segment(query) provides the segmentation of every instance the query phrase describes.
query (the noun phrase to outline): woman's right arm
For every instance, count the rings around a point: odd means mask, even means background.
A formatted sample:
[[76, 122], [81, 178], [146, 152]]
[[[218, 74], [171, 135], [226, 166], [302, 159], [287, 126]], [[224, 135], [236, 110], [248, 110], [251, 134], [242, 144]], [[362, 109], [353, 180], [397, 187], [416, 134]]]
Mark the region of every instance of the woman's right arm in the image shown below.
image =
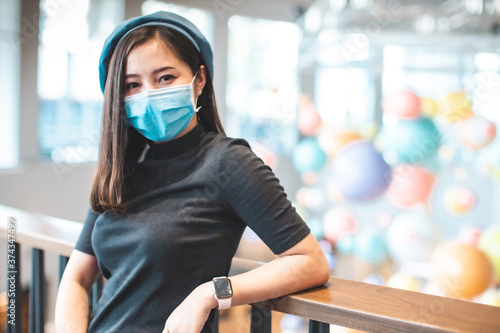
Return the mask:
[[55, 314], [56, 333], [72, 333], [87, 332], [89, 312], [88, 293], [94, 283], [99, 275], [99, 270], [96, 257], [74, 249], [71, 255], [60, 283], [57, 296]]

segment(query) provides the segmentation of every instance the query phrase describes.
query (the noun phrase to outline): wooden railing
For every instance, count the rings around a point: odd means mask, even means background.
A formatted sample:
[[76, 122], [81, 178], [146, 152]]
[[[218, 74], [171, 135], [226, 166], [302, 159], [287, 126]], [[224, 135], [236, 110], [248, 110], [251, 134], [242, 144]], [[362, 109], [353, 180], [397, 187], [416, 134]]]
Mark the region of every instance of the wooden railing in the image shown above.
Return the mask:
[[[252, 308], [251, 333], [264, 333], [271, 332], [271, 310], [300, 316], [309, 320], [309, 332], [321, 333], [329, 332], [330, 324], [338, 325], [368, 332], [449, 332], [500, 333], [500, 308], [471, 302], [413, 292], [332, 277], [326, 285], [283, 297], [253, 304]], [[60, 254], [60, 274], [61, 274], [80, 232], [82, 225], [79, 223], [31, 213], [0, 205], [0, 237], [8, 240], [7, 257], [7, 278], [15, 277], [14, 288], [19, 288], [20, 264], [20, 246], [33, 248], [29, 317], [30, 332], [43, 333], [43, 288], [44, 250]], [[238, 274], [262, 265], [262, 263], [234, 257], [230, 275]], [[22, 332], [19, 322], [15, 325], [7, 325], [7, 332]], [[15, 296], [16, 311], [20, 311], [18, 292]], [[98, 297], [98, 287], [96, 284], [94, 298]], [[21, 318], [21, 313], [15, 312], [16, 318]], [[7, 289], [14, 280], [9, 279]], [[9, 321], [9, 311], [7, 311], [7, 324]]]

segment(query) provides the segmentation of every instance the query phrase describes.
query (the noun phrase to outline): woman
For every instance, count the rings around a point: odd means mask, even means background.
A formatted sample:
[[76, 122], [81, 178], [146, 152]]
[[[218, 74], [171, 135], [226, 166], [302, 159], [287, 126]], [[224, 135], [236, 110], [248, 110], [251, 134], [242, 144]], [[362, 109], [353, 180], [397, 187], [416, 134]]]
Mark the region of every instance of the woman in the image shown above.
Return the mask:
[[[91, 206], [81, 234], [69, 261], [60, 285], [56, 307], [56, 326], [58, 332], [163, 332], [178, 333], [213, 332], [214, 310], [273, 298], [325, 283], [329, 276], [328, 264], [314, 237], [291, 205], [273, 173], [254, 155], [245, 140], [226, 138], [217, 113], [212, 82], [213, 70], [211, 48], [199, 30], [189, 21], [173, 13], [159, 12], [154, 14], [132, 19], [119, 25], [105, 43], [100, 63], [101, 87], [105, 95], [100, 153], [91, 193]], [[231, 261], [246, 225], [251, 227], [279, 258], [247, 273], [227, 278]], [[88, 314], [87, 293], [100, 273], [107, 279], [94, 314]]]

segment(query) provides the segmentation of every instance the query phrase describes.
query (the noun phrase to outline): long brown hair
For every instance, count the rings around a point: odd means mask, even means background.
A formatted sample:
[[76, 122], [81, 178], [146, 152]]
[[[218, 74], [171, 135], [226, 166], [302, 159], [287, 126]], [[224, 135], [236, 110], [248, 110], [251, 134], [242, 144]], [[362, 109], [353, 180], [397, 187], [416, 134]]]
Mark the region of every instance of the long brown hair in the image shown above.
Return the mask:
[[197, 106], [202, 106], [197, 114], [198, 120], [207, 130], [219, 133], [225, 133], [218, 114], [212, 80], [212, 73], [208, 73], [208, 68], [200, 53], [187, 37], [175, 30], [163, 25], [150, 25], [137, 28], [125, 36], [117, 46], [110, 61], [104, 93], [104, 100], [102, 120], [102, 130], [99, 157], [95, 174], [91, 189], [90, 201], [92, 209], [97, 212], [110, 211], [119, 214], [124, 214], [127, 209], [125, 177], [131, 172], [147, 145], [148, 141], [132, 127], [127, 125], [125, 121], [124, 92], [124, 74], [127, 58], [132, 49], [154, 39], [160, 39], [182, 61], [187, 63], [194, 75], [203, 64], [207, 70], [206, 81], [202, 94], [198, 97]]

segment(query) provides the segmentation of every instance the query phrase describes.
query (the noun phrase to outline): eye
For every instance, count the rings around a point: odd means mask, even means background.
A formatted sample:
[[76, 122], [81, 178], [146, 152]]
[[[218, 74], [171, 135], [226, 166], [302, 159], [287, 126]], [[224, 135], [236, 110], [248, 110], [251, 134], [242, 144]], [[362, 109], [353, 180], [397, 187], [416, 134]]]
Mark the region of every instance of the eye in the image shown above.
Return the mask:
[[170, 80], [174, 78], [175, 77], [169, 74], [168, 74], [166, 75], [161, 76], [159, 80], [160, 82], [164, 82]]
[[139, 86], [140, 85], [136, 82], [132, 82], [127, 84], [126, 84], [125, 88], [127, 89], [125, 90], [135, 89], [133, 88], [138, 88]]

